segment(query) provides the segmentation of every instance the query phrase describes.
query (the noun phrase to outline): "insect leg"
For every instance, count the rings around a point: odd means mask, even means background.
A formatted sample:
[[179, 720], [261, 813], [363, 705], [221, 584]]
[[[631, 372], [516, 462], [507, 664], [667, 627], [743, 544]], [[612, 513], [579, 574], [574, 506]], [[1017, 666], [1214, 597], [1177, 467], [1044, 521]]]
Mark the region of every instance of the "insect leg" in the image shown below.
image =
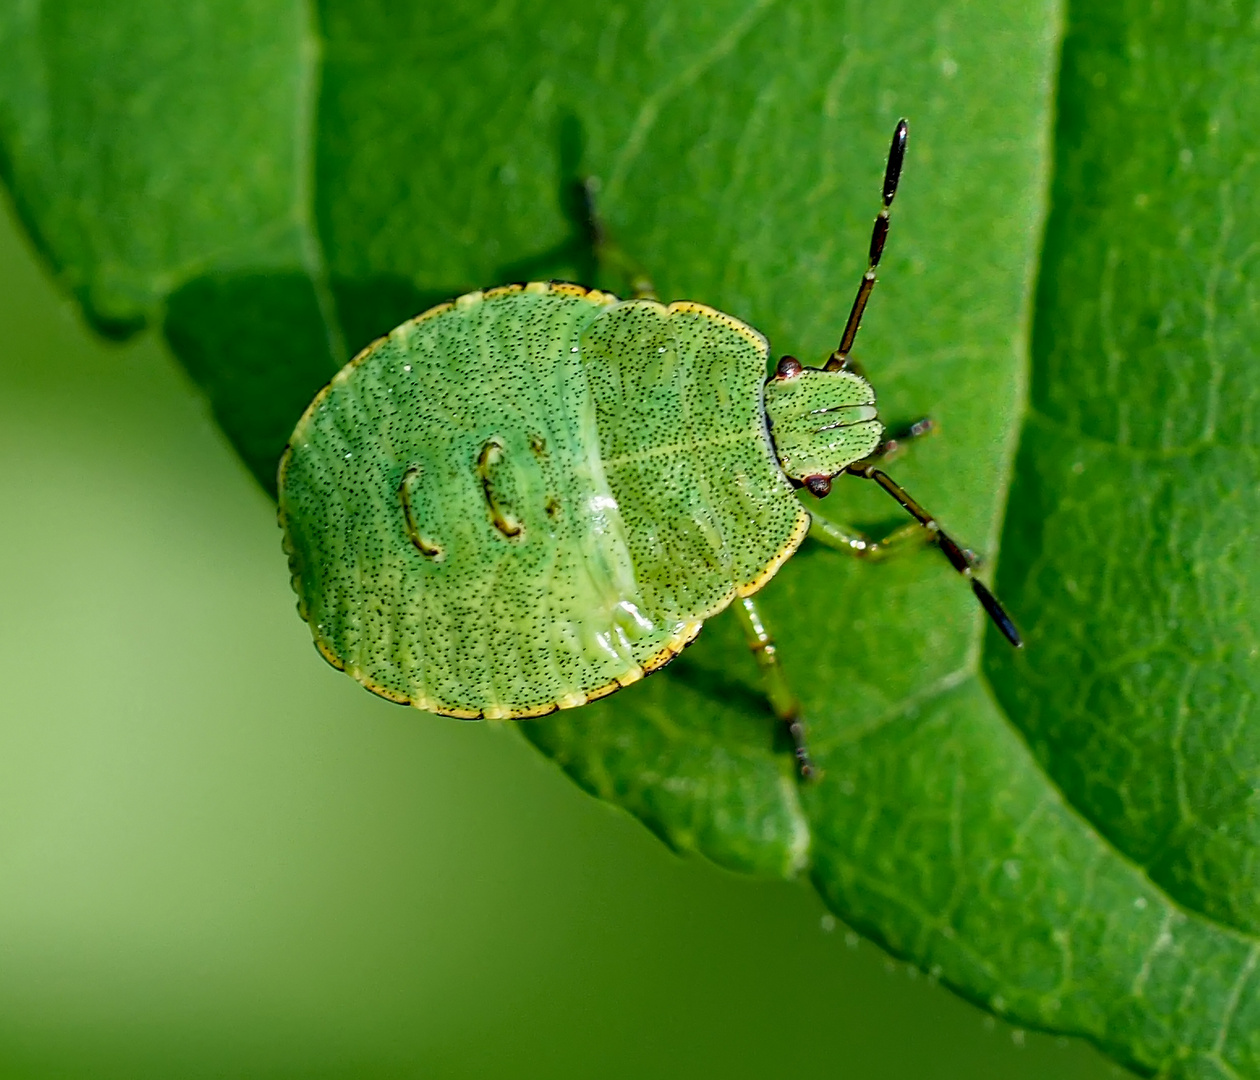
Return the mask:
[[597, 260], [608, 265], [624, 276], [629, 285], [633, 297], [637, 299], [658, 299], [654, 286], [644, 269], [623, 250], [609, 235], [596, 206], [599, 184], [598, 178], [591, 176], [582, 180], [579, 185], [583, 218], [582, 228], [585, 240], [594, 252]]
[[887, 475], [865, 460], [849, 466], [847, 472], [873, 481], [898, 502], [927, 532], [930, 538], [940, 547], [953, 567], [969, 581], [973, 592], [988, 615], [1011, 644], [1017, 648], [1022, 647], [1022, 640], [1011, 618], [990, 591], [972, 573], [977, 561], [975, 555], [961, 547], [941, 529], [939, 523]]
[[873, 540], [862, 533], [831, 521], [819, 515], [813, 515], [808, 533], [812, 539], [834, 549], [866, 559], [879, 560], [925, 542], [929, 536], [918, 523], [913, 522], [901, 527], [880, 540]]
[[874, 223], [868, 257], [868, 266], [860, 284], [839, 345], [824, 365], [826, 370], [854, 369], [855, 365], [848, 357], [858, 332], [864, 311], [876, 281], [876, 269], [880, 261], [889, 230], [890, 209], [897, 190], [905, 154], [908, 130], [907, 122], [903, 119], [897, 123], [893, 136], [881, 192], [882, 204]]
[[766, 628], [754, 600], [750, 597], [739, 598], [732, 606], [745, 633], [748, 643], [761, 670], [768, 700], [776, 716], [784, 727], [792, 743], [799, 773], [803, 780], [816, 777], [816, 770], [808, 751], [804, 723], [801, 718], [799, 702], [791, 690], [777, 656], [776, 647]]
[[935, 422], [929, 417], [923, 417], [916, 421], [886, 431], [887, 438], [864, 460], [869, 462], [874, 460], [889, 461], [897, 457], [908, 444], [932, 433], [936, 427]]

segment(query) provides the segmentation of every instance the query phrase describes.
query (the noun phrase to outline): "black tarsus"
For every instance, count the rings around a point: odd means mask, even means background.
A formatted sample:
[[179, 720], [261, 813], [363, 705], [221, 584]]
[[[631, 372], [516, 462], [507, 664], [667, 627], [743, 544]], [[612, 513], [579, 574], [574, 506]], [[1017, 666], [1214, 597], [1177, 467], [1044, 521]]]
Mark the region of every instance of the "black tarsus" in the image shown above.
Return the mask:
[[798, 713], [790, 717], [783, 718], [782, 722], [793, 747], [794, 756], [800, 778], [807, 781], [817, 778], [817, 771], [808, 748], [807, 738], [803, 723]]
[[1022, 648], [1023, 644], [1021, 636], [1010, 617], [999, 602], [983, 583], [974, 577], [970, 577], [972, 590], [989, 616], [1009, 642], [1016, 648]]
[[926, 511], [902, 488], [883, 472], [868, 461], [859, 461], [850, 466], [844, 471], [873, 481], [896, 501], [926, 529], [956, 571], [969, 580], [974, 594], [993, 622], [1008, 641], [1016, 648], [1023, 648], [1023, 641], [1013, 621], [997, 599], [973, 574], [975, 557], [944, 532], [935, 518]]

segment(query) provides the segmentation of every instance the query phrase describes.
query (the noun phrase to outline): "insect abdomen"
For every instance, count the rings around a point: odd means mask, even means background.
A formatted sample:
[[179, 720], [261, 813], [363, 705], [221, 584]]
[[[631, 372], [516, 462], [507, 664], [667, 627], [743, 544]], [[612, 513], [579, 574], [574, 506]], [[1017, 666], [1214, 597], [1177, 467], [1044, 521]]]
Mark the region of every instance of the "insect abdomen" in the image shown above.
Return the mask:
[[582, 702], [639, 677], [697, 631], [697, 621], [663, 619], [643, 600], [620, 507], [603, 469], [593, 399], [579, 351], [580, 334], [614, 299], [572, 287], [530, 286], [469, 296], [402, 325], [344, 369], [304, 416], [281, 468], [281, 505], [296, 587], [322, 653], [379, 694], [451, 715], [531, 715]]

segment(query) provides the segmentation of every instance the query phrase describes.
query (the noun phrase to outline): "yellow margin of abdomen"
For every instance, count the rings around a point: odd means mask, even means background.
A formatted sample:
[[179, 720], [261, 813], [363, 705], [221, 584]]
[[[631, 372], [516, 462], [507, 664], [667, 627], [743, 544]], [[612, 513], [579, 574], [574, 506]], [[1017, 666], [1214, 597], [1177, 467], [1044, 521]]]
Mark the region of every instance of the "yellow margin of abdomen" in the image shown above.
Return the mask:
[[[423, 698], [418, 700], [400, 695], [374, 684], [359, 672], [350, 672], [367, 690], [393, 703], [409, 705], [430, 713], [462, 719], [527, 719], [547, 715], [562, 709], [575, 708], [611, 694], [664, 667], [696, 638], [704, 622], [723, 611], [736, 596], [746, 597], [762, 589], [802, 543], [809, 527], [809, 514], [802, 508], [801, 520], [782, 550], [754, 581], [738, 588], [703, 617], [684, 623], [657, 653], [608, 683], [584, 692], [575, 692], [547, 705], [515, 710], [508, 709], [474, 710], [448, 706]], [[308, 424], [314, 412], [335, 385], [339, 385], [387, 339], [403, 335], [417, 325], [453, 309], [465, 310], [486, 300], [513, 293], [550, 294], [580, 298], [600, 307], [622, 302], [613, 294], [565, 282], [530, 282], [478, 290], [434, 306], [404, 322], [364, 347], [319, 391], [294, 427], [294, 437]], [[728, 326], [768, 353], [767, 338], [741, 320], [706, 305], [691, 301], [678, 301], [668, 305], [668, 312], [704, 314]], [[314, 644], [329, 665], [346, 672], [346, 665], [316, 632]], [[277, 472], [278, 490], [282, 485], [292, 454], [292, 437], [283, 452]], [[303, 596], [295, 574], [292, 582], [300, 600]], [[282, 508], [278, 515], [283, 528], [286, 524]]]

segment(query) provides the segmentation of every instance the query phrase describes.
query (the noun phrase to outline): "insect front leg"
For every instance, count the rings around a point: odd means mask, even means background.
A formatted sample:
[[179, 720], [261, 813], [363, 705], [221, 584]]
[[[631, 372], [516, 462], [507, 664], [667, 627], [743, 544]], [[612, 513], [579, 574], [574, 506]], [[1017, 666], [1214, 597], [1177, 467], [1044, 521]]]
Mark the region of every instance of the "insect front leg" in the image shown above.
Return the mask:
[[969, 581], [974, 595], [990, 618], [1007, 640], [1016, 648], [1023, 648], [1022, 638], [1009, 615], [989, 590], [972, 572], [978, 564], [978, 558], [973, 552], [962, 547], [942, 529], [938, 521], [893, 480], [866, 459], [847, 466], [846, 472], [872, 481], [901, 505], [915, 520], [929, 538], [939, 547], [955, 570]]
[[768, 632], [754, 600], [749, 596], [737, 600], [732, 606], [745, 633], [749, 646], [761, 670], [766, 694], [772, 709], [791, 739], [799, 773], [802, 779], [814, 779], [817, 774], [807, 747], [805, 727], [800, 712], [800, 704], [790, 687], [778, 658], [775, 644]]
[[864, 460], [886, 462], [896, 458], [910, 444], [936, 431], [936, 424], [931, 417], [922, 417], [917, 420], [885, 431], [887, 438]]

